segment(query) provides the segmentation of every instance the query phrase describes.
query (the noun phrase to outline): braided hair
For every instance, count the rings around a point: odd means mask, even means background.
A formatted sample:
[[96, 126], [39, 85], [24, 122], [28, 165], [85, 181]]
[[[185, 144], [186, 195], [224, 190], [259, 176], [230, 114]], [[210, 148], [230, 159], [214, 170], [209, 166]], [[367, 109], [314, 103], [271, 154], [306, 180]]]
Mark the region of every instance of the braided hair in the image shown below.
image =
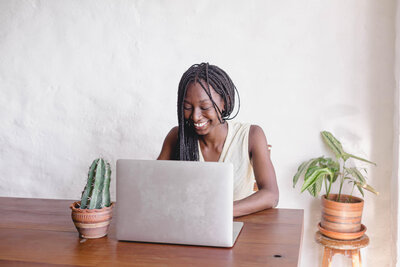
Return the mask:
[[[199, 161], [198, 140], [198, 136], [189, 121], [185, 120], [184, 115], [184, 110], [183, 106], [188, 86], [192, 83], [199, 83], [209, 97], [217, 114], [219, 121], [223, 124], [226, 120], [230, 120], [236, 117], [240, 108], [240, 100], [238, 92], [232, 81], [226, 72], [214, 65], [210, 65], [207, 63], [203, 63], [199, 64], [194, 64], [183, 74], [179, 84], [177, 106], [179, 128], [178, 135], [178, 139], [176, 151], [176, 159], [190, 161]], [[215, 103], [211, 95], [211, 90], [210, 86], [220, 95], [224, 102], [224, 108], [222, 111]], [[239, 105], [236, 114], [232, 117], [230, 116], [235, 106], [235, 90], [238, 95]]]

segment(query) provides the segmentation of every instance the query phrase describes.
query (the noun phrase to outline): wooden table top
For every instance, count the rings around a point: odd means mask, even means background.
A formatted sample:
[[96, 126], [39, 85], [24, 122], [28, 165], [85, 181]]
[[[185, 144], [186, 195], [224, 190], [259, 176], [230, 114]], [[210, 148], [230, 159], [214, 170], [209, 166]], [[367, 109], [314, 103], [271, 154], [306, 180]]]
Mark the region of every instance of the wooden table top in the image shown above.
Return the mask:
[[68, 206], [74, 201], [70, 200], [60, 200], [0, 197], [0, 265], [13, 266], [49, 266], [53, 265], [62, 266], [277, 266], [282, 267], [298, 265], [302, 240], [304, 210], [290, 209], [271, 209], [234, 219], [245, 223], [234, 248], [220, 248], [129, 242], [120, 242], [115, 239], [115, 219], [111, 224], [109, 236], [98, 239], [80, 239], [71, 218], [71, 211]]

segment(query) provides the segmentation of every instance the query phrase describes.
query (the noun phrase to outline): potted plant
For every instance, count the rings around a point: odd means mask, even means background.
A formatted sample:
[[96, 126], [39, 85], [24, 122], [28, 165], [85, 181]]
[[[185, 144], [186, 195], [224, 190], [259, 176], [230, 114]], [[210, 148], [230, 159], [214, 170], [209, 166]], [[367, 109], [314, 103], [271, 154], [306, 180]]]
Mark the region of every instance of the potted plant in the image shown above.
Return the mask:
[[[362, 169], [354, 166], [350, 167], [346, 165], [348, 159], [351, 158], [371, 164], [376, 165], [375, 163], [357, 156], [348, 153], [344, 151], [340, 142], [328, 131], [321, 132], [323, 140], [335, 154], [335, 159], [327, 158], [323, 156], [311, 159], [302, 163], [298, 168], [297, 172], [293, 178], [293, 186], [294, 188], [300, 177], [305, 179], [300, 192], [308, 191], [314, 197], [318, 197], [324, 183], [325, 193], [321, 198], [322, 209], [321, 220], [319, 227], [321, 233], [335, 239], [353, 239], [362, 236], [366, 230], [365, 226], [361, 224], [362, 211], [364, 202], [362, 198], [352, 196], [355, 188], [364, 196], [364, 189], [378, 195], [378, 192], [367, 183], [362, 171], [366, 173], [366, 169]], [[339, 182], [339, 190], [338, 194], [331, 194], [332, 183]], [[344, 185], [351, 185], [351, 190], [350, 194], [343, 194]]]
[[111, 171], [110, 164], [100, 157], [99, 159], [94, 160], [89, 169], [89, 171], [86, 185], [82, 193], [81, 201], [74, 202], [70, 207], [72, 211], [72, 219], [79, 233], [80, 237], [85, 238], [99, 238], [107, 235], [112, 216], [112, 210], [115, 204], [110, 202], [110, 191], [109, 189], [110, 185]]

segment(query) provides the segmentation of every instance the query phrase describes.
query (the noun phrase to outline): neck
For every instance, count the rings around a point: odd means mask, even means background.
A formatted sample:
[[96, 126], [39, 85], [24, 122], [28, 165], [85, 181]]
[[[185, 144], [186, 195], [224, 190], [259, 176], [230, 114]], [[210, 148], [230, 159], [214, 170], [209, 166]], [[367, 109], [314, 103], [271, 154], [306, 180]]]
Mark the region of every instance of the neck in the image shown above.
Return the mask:
[[199, 136], [199, 141], [203, 143], [205, 146], [209, 147], [215, 147], [222, 146], [224, 143], [227, 136], [228, 130], [228, 126], [226, 121], [224, 124], [220, 124], [219, 126], [215, 128], [213, 132], [203, 136]]

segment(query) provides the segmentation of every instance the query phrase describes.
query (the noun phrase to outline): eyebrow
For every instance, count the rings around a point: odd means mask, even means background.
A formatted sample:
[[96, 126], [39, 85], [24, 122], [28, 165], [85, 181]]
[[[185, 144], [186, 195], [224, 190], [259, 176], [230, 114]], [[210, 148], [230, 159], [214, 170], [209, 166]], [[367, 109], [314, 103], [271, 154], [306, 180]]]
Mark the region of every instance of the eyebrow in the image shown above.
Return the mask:
[[[200, 100], [200, 103], [206, 102], [211, 100], [209, 99], [202, 99], [204, 100]], [[184, 102], [190, 104], [187, 100], [184, 100]]]

